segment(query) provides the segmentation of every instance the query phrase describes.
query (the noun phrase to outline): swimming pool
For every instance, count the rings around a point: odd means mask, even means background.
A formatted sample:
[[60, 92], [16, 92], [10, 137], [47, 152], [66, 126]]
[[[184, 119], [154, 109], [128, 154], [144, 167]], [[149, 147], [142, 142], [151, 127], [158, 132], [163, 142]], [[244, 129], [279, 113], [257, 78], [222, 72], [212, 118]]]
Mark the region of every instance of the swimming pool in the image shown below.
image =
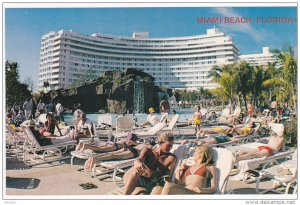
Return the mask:
[[[189, 119], [191, 119], [193, 117], [194, 109], [190, 108], [182, 108], [175, 111], [180, 115], [178, 122], [186, 122], [188, 118]], [[139, 113], [134, 115], [130, 114], [128, 115], [133, 117], [136, 118], [137, 123], [140, 124], [146, 121], [148, 113]], [[97, 124], [99, 115], [101, 114], [97, 113], [87, 113], [87, 118], [89, 118], [89, 119]], [[68, 125], [72, 125], [74, 116], [73, 114], [65, 114], [64, 117], [65, 117], [65, 121]], [[115, 124], [116, 122], [116, 118], [122, 115], [115, 114], [111, 114], [112, 116], [112, 123]], [[160, 116], [158, 117], [162, 117], [160, 113], [156, 113]]]

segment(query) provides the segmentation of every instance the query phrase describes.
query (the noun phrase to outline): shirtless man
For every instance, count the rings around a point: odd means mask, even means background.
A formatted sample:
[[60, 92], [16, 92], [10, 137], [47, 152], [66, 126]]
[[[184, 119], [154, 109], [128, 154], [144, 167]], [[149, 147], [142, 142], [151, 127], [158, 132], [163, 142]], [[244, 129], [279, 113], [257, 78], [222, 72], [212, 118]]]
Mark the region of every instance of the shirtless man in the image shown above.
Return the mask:
[[268, 144], [265, 146], [259, 146], [255, 149], [251, 150], [247, 152], [241, 152], [236, 154], [236, 161], [244, 160], [248, 159], [266, 157], [270, 156], [275, 153], [276, 153], [281, 150], [284, 146], [285, 142], [285, 140], [283, 136], [283, 130], [285, 129], [281, 129], [275, 134], [270, 136], [270, 138]]
[[133, 167], [129, 171], [125, 173], [124, 178], [125, 189], [124, 192], [125, 195], [134, 195], [144, 193], [158, 194], [162, 191], [165, 181], [170, 179], [174, 170], [177, 160], [175, 156], [169, 152], [174, 144], [174, 136], [170, 133], [164, 133], [160, 135], [158, 142], [159, 146], [155, 149], [145, 148], [143, 149], [135, 162]]
[[197, 105], [196, 110], [193, 116], [193, 120], [195, 123], [195, 136], [199, 131], [200, 133], [201, 121], [202, 117], [201, 112], [201, 108], [202, 107], [198, 106]]

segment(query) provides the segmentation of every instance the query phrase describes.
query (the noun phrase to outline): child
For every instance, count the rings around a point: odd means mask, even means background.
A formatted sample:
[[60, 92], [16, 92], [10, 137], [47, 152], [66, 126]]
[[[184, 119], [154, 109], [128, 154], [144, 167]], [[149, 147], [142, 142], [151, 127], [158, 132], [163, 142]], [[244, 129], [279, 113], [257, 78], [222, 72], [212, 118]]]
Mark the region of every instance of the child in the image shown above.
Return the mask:
[[197, 132], [200, 132], [200, 127], [202, 115], [201, 114], [201, 108], [202, 107], [198, 106], [196, 107], [196, 111], [193, 116], [193, 119], [195, 123], [195, 134], [196, 136]]

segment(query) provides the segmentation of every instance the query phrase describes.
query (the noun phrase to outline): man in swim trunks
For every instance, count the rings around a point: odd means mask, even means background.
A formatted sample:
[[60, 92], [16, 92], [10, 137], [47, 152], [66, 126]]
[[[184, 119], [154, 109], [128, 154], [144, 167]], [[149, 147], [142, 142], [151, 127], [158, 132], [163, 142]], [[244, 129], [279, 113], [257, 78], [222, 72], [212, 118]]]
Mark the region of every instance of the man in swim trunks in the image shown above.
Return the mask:
[[170, 133], [164, 133], [159, 136], [158, 142], [158, 147], [153, 149], [149, 148], [144, 148], [141, 152], [137, 159], [134, 163], [134, 165], [129, 171], [125, 173], [124, 178], [123, 176], [125, 187], [124, 194], [128, 195], [132, 194], [133, 195], [144, 193], [150, 194], [148, 193], [154, 194], [162, 191], [165, 181], [168, 181], [172, 175], [177, 160], [175, 155], [171, 154], [170, 151], [174, 143], [174, 136]]
[[202, 117], [201, 111], [201, 107], [199, 106], [197, 106], [196, 109], [195, 114], [194, 112], [193, 118], [195, 125], [195, 135], [199, 132], [200, 132], [201, 119]]
[[257, 158], [266, 157], [270, 156], [279, 151], [284, 147], [285, 141], [284, 137], [283, 136], [283, 130], [276, 134], [271, 136], [267, 145], [265, 146], [259, 146], [255, 149], [251, 150], [247, 152], [243, 152], [236, 154], [236, 161], [244, 160], [248, 159]]

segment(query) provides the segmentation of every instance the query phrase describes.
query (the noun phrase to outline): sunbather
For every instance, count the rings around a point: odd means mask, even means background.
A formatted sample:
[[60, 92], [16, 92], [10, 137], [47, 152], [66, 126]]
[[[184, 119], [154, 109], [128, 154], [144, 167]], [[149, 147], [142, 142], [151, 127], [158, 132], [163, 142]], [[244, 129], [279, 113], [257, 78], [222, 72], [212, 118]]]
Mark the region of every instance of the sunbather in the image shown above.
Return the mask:
[[53, 114], [48, 113], [46, 116], [45, 128], [40, 130], [40, 132], [43, 136], [48, 137], [56, 136], [54, 135], [55, 129], [56, 127], [59, 132], [60, 136], [62, 136], [62, 134], [57, 122], [52, 115]]
[[98, 156], [89, 157], [85, 164], [86, 171], [87, 170], [91, 170], [95, 164], [102, 161], [113, 160], [122, 160], [134, 158], [138, 157], [143, 149], [151, 149], [151, 145], [144, 144], [140, 144], [136, 146], [134, 146], [124, 147], [124, 149], [120, 149], [112, 152], [108, 152], [97, 155]]
[[176, 172], [175, 183], [166, 182], [166, 183], [161, 193], [163, 195], [173, 195], [200, 194], [198, 193], [207, 194], [213, 193], [216, 191], [217, 183], [217, 175], [213, 160], [213, 153], [209, 145], [201, 144], [203, 145], [198, 145], [196, 149], [193, 157], [195, 162], [193, 165], [189, 166], [183, 163], [180, 167], [176, 168], [175, 174]]
[[172, 176], [173, 171], [176, 164], [176, 157], [172, 154], [170, 152], [174, 142], [174, 136], [170, 133], [164, 133], [160, 135], [158, 142], [159, 146], [155, 149], [145, 148], [142, 150], [138, 158], [135, 160], [134, 165], [128, 172], [126, 172], [123, 178], [124, 180], [125, 188], [124, 193], [125, 195], [146, 193], [150, 194], [160, 193], [163, 187], [166, 180], [170, 180], [170, 176]]
[[224, 127], [217, 127], [210, 129], [203, 130], [202, 132], [198, 133], [197, 134], [198, 137], [202, 137], [206, 135], [207, 134], [225, 134], [225, 135], [230, 133], [233, 134], [237, 134], [241, 136], [246, 136], [254, 131], [256, 120], [256, 116], [254, 116], [243, 126], [245, 127], [241, 127], [229, 125], [228, 128]]
[[244, 124], [245, 123], [244, 119], [245, 121], [244, 116], [244, 114], [242, 113], [240, 113], [239, 116], [235, 116], [231, 118], [231, 121], [229, 121], [229, 124], [233, 125], [237, 125]]
[[90, 119], [87, 118], [85, 113], [81, 113], [81, 120], [77, 123], [79, 124], [75, 127], [75, 131], [74, 128], [70, 133], [73, 139], [77, 141], [77, 143], [79, 143], [79, 139], [82, 138], [88, 138], [92, 137], [93, 133], [93, 131], [96, 132], [93, 129], [93, 124]]
[[93, 145], [88, 142], [81, 141], [76, 147], [75, 151], [79, 151], [81, 152], [85, 150], [85, 149], [89, 149], [95, 152], [99, 152], [101, 153], [106, 152], [110, 152], [118, 150], [124, 148], [126, 148], [138, 145], [138, 143], [136, 142], [138, 138], [137, 137], [134, 133], [129, 133], [127, 139], [125, 140], [120, 141], [116, 142], [107, 142], [104, 144], [97, 145]]
[[149, 126], [153, 126], [159, 122], [159, 118], [155, 113], [155, 112], [154, 108], [150, 107], [149, 110], [149, 114], [148, 114], [146, 122], [142, 123], [141, 127], [142, 125], [142, 127]]
[[235, 154], [236, 158], [236, 161], [244, 160], [248, 159], [257, 158], [266, 157], [270, 156], [279, 151], [284, 147], [285, 141], [284, 137], [283, 136], [283, 132], [282, 130], [282, 134], [272, 135], [269, 140], [268, 144], [265, 146], [259, 146], [256, 148], [252, 150], [245, 152], [239, 152]]
[[212, 136], [208, 136], [207, 138], [196, 140], [184, 140], [180, 141], [182, 145], [183, 144], [186, 144], [190, 142], [198, 144], [201, 143], [205, 143], [210, 145], [212, 144], [216, 144], [230, 142], [230, 141], [235, 142], [239, 142], [240, 140], [240, 138], [233, 137], [233, 135], [231, 134], [226, 134], [228, 135]]

